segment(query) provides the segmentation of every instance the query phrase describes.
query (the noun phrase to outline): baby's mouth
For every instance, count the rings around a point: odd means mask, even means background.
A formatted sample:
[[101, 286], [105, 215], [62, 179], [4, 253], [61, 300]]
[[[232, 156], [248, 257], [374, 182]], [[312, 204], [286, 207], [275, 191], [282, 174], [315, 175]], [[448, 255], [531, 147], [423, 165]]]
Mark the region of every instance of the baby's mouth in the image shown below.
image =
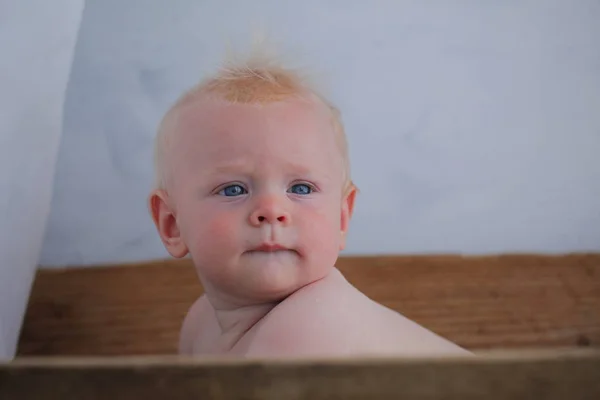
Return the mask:
[[245, 252], [247, 253], [276, 253], [291, 252], [297, 255], [297, 251], [278, 244], [262, 244]]
[[264, 252], [270, 252], [285, 251], [289, 250], [289, 249], [285, 247], [278, 244], [263, 244], [261, 245], [256, 247], [252, 249], [251, 250], [251, 251]]

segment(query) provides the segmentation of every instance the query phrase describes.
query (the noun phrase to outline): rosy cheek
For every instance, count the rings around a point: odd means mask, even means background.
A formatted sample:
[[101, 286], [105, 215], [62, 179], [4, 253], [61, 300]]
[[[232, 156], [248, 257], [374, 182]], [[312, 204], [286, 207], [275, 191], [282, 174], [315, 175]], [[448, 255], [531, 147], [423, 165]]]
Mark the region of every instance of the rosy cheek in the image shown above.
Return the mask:
[[305, 239], [309, 240], [311, 244], [317, 248], [321, 247], [326, 248], [333, 245], [332, 243], [335, 239], [336, 232], [337, 232], [334, 219], [329, 213], [318, 210], [311, 210], [305, 212], [301, 219]]
[[224, 246], [232, 240], [232, 235], [239, 223], [236, 225], [234, 221], [235, 217], [234, 213], [224, 211], [217, 208], [206, 205], [195, 205], [193, 212], [186, 213], [186, 215], [182, 216], [185, 228], [186, 238], [188, 242], [188, 246], [196, 256], [203, 257]]
[[234, 236], [236, 229], [239, 229], [239, 222], [235, 223], [235, 216], [231, 213], [214, 211], [216, 212], [206, 214], [202, 219], [197, 222], [197, 229], [202, 231], [202, 239], [203, 243], [198, 243], [201, 247], [210, 252], [226, 246], [234, 240]]
[[207, 230], [209, 235], [213, 236], [218, 237], [229, 234], [235, 227], [233, 223], [233, 218], [226, 213], [220, 213], [207, 216], [206, 221], [206, 226], [205, 230]]

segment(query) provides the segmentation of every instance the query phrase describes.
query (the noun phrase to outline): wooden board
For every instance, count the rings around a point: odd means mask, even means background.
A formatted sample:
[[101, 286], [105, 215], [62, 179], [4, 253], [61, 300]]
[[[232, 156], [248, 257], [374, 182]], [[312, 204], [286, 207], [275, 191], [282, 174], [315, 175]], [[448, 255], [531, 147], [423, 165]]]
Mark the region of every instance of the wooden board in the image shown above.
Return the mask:
[[384, 360], [380, 359], [279, 361], [205, 361], [171, 358], [140, 358], [18, 360], [13, 364], [0, 365], [0, 399], [111, 399], [219, 399], [290, 399], [411, 399], [498, 400], [502, 399], [595, 400], [600, 399], [600, 352], [582, 352], [524, 353], [482, 356], [468, 359], [438, 359]]
[[[390, 307], [460, 345], [473, 350], [565, 346], [600, 346], [600, 254], [575, 254], [561, 256], [511, 255], [487, 257], [431, 256], [352, 257], [340, 259], [338, 266], [351, 282], [373, 299]], [[18, 349], [18, 355], [130, 355], [167, 354], [176, 352], [179, 329], [187, 308], [203, 292], [189, 259], [132, 265], [58, 270], [40, 270], [34, 283]]]

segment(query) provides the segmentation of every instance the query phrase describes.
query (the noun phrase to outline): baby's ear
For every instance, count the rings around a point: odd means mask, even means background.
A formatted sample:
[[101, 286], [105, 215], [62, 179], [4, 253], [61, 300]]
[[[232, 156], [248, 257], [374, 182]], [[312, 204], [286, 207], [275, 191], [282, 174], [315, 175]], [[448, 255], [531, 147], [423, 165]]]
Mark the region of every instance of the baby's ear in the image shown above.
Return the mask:
[[166, 191], [157, 189], [152, 192], [149, 198], [149, 206], [152, 217], [162, 241], [169, 254], [176, 258], [181, 258], [188, 254], [188, 249], [182, 237], [175, 217], [174, 210], [171, 208], [168, 195]]
[[350, 187], [344, 196], [342, 200], [341, 217], [341, 241], [340, 250], [344, 250], [346, 243], [346, 235], [349, 228], [349, 224], [353, 213], [355, 200], [357, 193], [357, 189], [354, 184], [351, 184]]

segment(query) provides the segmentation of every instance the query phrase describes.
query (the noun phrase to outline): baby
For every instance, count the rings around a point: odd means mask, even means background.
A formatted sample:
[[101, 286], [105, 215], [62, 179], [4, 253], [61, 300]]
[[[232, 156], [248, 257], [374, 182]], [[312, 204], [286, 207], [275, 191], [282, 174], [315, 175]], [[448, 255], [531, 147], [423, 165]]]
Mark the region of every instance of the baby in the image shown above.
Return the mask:
[[339, 253], [344, 247], [357, 192], [351, 179], [345, 134], [338, 111], [298, 75], [264, 56], [258, 56], [241, 63], [229, 65], [182, 96], [163, 118], [156, 139], [157, 188], [149, 196], [149, 207], [162, 242], [173, 257], [191, 256], [205, 292], [191, 307], [183, 323], [179, 342], [180, 353], [186, 355], [221, 355], [251, 357], [299, 357], [467, 355], [471, 353], [429, 331], [399, 314], [369, 299], [349, 283], [335, 266]]

